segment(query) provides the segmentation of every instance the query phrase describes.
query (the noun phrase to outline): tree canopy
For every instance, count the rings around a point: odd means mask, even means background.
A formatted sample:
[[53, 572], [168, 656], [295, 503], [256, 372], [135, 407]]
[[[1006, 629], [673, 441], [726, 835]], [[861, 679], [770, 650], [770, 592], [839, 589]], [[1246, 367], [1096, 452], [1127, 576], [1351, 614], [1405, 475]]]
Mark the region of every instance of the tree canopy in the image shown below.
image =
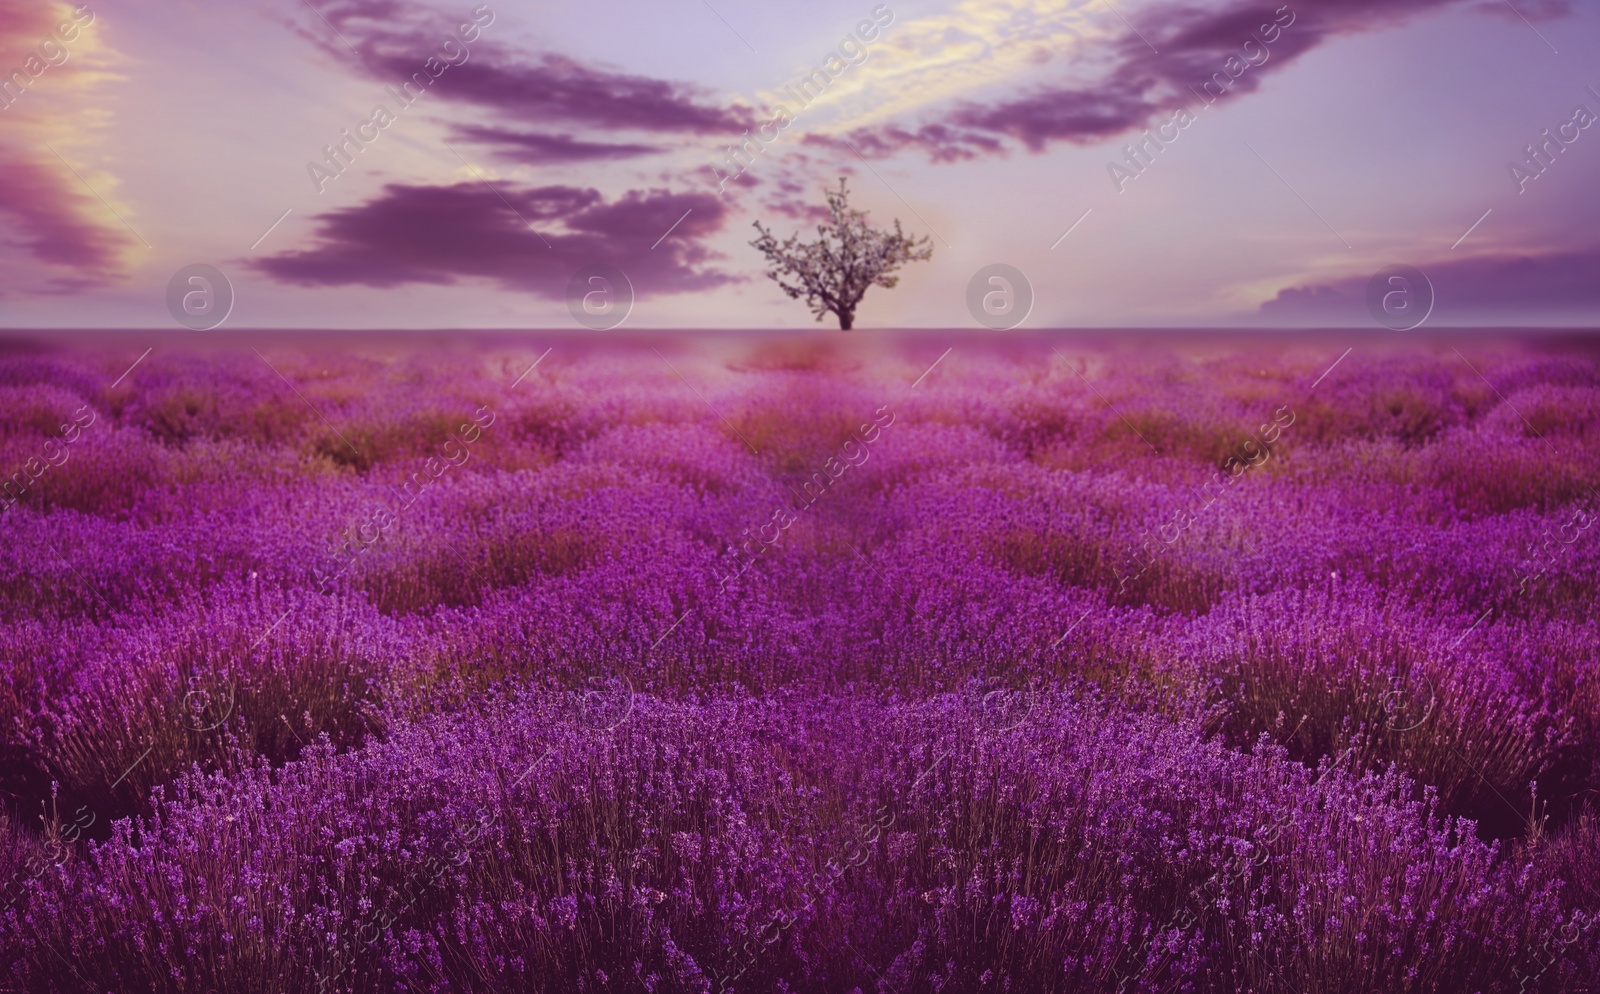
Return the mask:
[[792, 300], [803, 297], [819, 322], [828, 312], [837, 316], [841, 330], [851, 330], [857, 306], [870, 286], [893, 288], [900, 278], [892, 273], [906, 262], [929, 260], [933, 249], [926, 235], [916, 240], [905, 235], [897, 218], [892, 232], [870, 227], [866, 212], [849, 207], [846, 180], [841, 177], [838, 190], [826, 192], [830, 222], [816, 226], [820, 239], [803, 243], [796, 234], [781, 242], [758, 221], [753, 223], [761, 236], [749, 244], [761, 251], [773, 267], [766, 272]]

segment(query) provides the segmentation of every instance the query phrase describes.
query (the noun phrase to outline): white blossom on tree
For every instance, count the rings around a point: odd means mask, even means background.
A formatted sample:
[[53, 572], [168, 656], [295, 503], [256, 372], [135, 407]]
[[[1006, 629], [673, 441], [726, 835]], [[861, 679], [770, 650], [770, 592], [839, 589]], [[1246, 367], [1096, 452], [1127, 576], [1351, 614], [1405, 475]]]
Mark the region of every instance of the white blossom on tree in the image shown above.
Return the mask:
[[871, 285], [892, 289], [900, 279], [892, 272], [907, 262], [931, 259], [932, 247], [927, 236], [915, 240], [904, 235], [899, 219], [895, 219], [893, 233], [868, 226], [866, 212], [848, 207], [846, 180], [841, 177], [838, 191], [825, 193], [832, 221], [817, 226], [820, 240], [802, 243], [797, 234], [780, 243], [759, 221], [754, 223], [761, 237], [751, 242], [774, 267], [766, 272], [791, 299], [804, 298], [819, 322], [828, 312], [837, 316], [841, 330], [851, 330], [857, 305]]

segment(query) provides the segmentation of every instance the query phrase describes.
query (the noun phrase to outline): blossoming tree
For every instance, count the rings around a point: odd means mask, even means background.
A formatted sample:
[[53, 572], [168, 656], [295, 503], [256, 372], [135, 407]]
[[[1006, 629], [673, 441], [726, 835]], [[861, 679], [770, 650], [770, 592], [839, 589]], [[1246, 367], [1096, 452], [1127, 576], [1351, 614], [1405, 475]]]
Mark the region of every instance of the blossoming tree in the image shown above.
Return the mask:
[[818, 225], [819, 240], [801, 243], [797, 234], [780, 243], [758, 220], [754, 224], [761, 236], [749, 244], [761, 251], [773, 267], [766, 272], [791, 299], [804, 298], [819, 322], [827, 312], [837, 316], [842, 331], [852, 329], [856, 307], [870, 286], [893, 288], [900, 278], [892, 273], [906, 262], [928, 260], [933, 252], [927, 236], [917, 239], [906, 237], [897, 218], [892, 232], [870, 228], [865, 211], [849, 208], [846, 180], [841, 177], [838, 191], [826, 193], [831, 222]]

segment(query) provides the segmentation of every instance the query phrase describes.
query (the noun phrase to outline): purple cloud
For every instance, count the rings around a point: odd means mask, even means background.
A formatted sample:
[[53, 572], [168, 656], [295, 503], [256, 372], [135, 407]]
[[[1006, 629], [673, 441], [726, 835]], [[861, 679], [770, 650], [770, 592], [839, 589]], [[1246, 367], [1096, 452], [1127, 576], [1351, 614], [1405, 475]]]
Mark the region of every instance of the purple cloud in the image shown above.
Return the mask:
[[0, 1], [0, 114], [4, 127], [4, 144], [0, 146], [0, 242], [58, 270], [48, 281], [45, 293], [69, 293], [114, 282], [120, 277], [117, 254], [132, 240], [60, 159], [44, 147], [49, 108], [33, 90], [40, 87], [59, 88], [79, 68], [69, 60], [83, 25], [92, 22], [92, 12], [66, 17], [55, 5]]
[[456, 139], [494, 146], [496, 156], [502, 160], [532, 164], [558, 163], [631, 158], [663, 151], [659, 147], [640, 144], [618, 144], [580, 141], [568, 135], [517, 132], [505, 129], [474, 125], [465, 125], [454, 128]]
[[101, 283], [109, 279], [116, 263], [116, 252], [126, 244], [127, 237], [116, 231], [84, 220], [80, 210], [89, 197], [74, 188], [72, 179], [58, 161], [52, 171], [46, 163], [0, 153], [0, 212], [12, 219], [12, 241], [45, 263], [79, 270], [79, 278]]
[[1475, 9], [1515, 22], [1523, 18], [1530, 20], [1550, 20], [1569, 15], [1572, 9], [1571, 0], [1518, 0], [1516, 7], [1511, 7], [1503, 0], [1483, 0]]
[[[1439, 261], [1418, 266], [1434, 287], [1437, 317], [1463, 322], [1478, 315], [1502, 318], [1507, 315], [1544, 316], [1600, 308], [1600, 247], [1555, 252], [1510, 254]], [[1370, 275], [1286, 289], [1260, 307], [1261, 314], [1279, 318], [1341, 324], [1367, 324], [1366, 295]]]
[[959, 130], [940, 124], [926, 124], [912, 132], [896, 125], [856, 128], [841, 139], [819, 134], [807, 134], [801, 144], [820, 145], [848, 153], [852, 146], [865, 158], [885, 158], [908, 148], [913, 148], [926, 154], [931, 161], [938, 163], [970, 160], [985, 154], [1005, 155], [1007, 151], [1000, 139], [971, 130]]
[[[496, 112], [500, 116], [543, 125], [554, 118], [599, 129], [631, 128], [644, 131], [704, 134], [736, 134], [753, 126], [754, 118], [746, 108], [722, 108], [695, 102], [693, 91], [683, 85], [641, 76], [611, 73], [588, 68], [567, 57], [548, 53], [520, 64], [498, 49], [495, 62], [471, 61], [451, 71], [457, 75], [437, 91], [443, 99], [470, 103]], [[414, 57], [381, 60], [373, 70], [384, 78], [403, 78], [416, 70]]]
[[[600, 130], [629, 129], [659, 133], [736, 134], [755, 125], [750, 108], [718, 106], [704, 101], [704, 93], [692, 85], [589, 67], [561, 54], [522, 52], [494, 39], [492, 13], [463, 25], [411, 0], [337, 0], [319, 6], [323, 17], [357, 49], [361, 73], [374, 80], [397, 88], [412, 80], [416, 89], [442, 100], [473, 105], [494, 112], [495, 117], [545, 126], [554, 120]], [[351, 51], [316, 27], [295, 29], [334, 56], [348, 63]], [[439, 58], [437, 82], [425, 68], [428, 58]], [[513, 140], [512, 149], [530, 147]]]
[[[861, 129], [847, 136], [865, 155], [881, 159], [908, 149], [924, 152], [933, 162], [953, 161], [1004, 150], [1001, 139], [1011, 139], [1038, 153], [1057, 140], [1086, 145], [1150, 125], [1158, 114], [1228, 100], [1256, 91], [1267, 77], [1332, 38], [1397, 23], [1409, 17], [1463, 0], [1325, 0], [1317, 4], [1249, 0], [1216, 4], [1180, 2], [1140, 10], [1135, 19], [1143, 35], [1127, 30], [1113, 46], [1110, 66], [1099, 79], [1089, 84], [1049, 85], [993, 103], [961, 102], [945, 117], [954, 127], [936, 124], [911, 129], [893, 124]], [[1556, 17], [1568, 11], [1564, 0], [1547, 0], [1536, 8], [1542, 17]]]
[[465, 279], [489, 279], [504, 287], [558, 300], [564, 295], [566, 282], [575, 271], [591, 263], [607, 263], [624, 271], [640, 292], [671, 293], [711, 289], [734, 278], [705, 266], [717, 255], [697, 242], [723, 227], [726, 207], [710, 193], [679, 194], [663, 190], [633, 191], [608, 204], [597, 190], [562, 186], [523, 188], [501, 185], [494, 191], [477, 182], [447, 186], [392, 184], [368, 203], [319, 215], [318, 243], [310, 249], [285, 253], [249, 264], [280, 282], [304, 286], [360, 285], [386, 287], [410, 283], [453, 284]]
[[[1038, 153], [1057, 140], [1086, 145], [1151, 124], [1160, 113], [1254, 93], [1268, 76], [1330, 39], [1396, 23], [1432, 9], [1469, 2], [1478, 10], [1509, 16], [1504, 4], [1473, 0], [1327, 0], [1286, 4], [1271, 0], [1180, 0], [1139, 11], [1134, 19], [1142, 32], [1122, 31], [1105, 72], [1094, 82], [1043, 86], [992, 103], [960, 101], [936, 122], [913, 126], [891, 123], [854, 130], [842, 139], [811, 135], [804, 142], [846, 151], [846, 140], [868, 158], [885, 158], [914, 149], [938, 164], [1006, 153], [1008, 139]], [[471, 44], [471, 58], [450, 69], [450, 81], [434, 90], [442, 99], [470, 103], [509, 118], [545, 127], [552, 121], [597, 128], [685, 134], [738, 134], [757, 125], [751, 107], [716, 105], [689, 85], [591, 68], [558, 54], [522, 54], [486, 37]], [[362, 70], [373, 79], [394, 84], [411, 77], [454, 26], [411, 0], [336, 0], [323, 9], [328, 19], [362, 50]], [[505, 138], [500, 156], [522, 162], [561, 162], [628, 157], [656, 150], [651, 145], [590, 143], [557, 135], [527, 135], [483, 127], [481, 139]], [[1526, 17], [1548, 19], [1570, 14], [1570, 0], [1523, 0]], [[305, 32], [330, 52], [346, 57], [325, 35]]]
[[[792, 220], [815, 223], [826, 223], [831, 216], [824, 202], [810, 186], [792, 179], [783, 179], [778, 182], [772, 196], [766, 199], [760, 206], [769, 214], [783, 216]], [[847, 168], [843, 171], [854, 175], [854, 171]]]

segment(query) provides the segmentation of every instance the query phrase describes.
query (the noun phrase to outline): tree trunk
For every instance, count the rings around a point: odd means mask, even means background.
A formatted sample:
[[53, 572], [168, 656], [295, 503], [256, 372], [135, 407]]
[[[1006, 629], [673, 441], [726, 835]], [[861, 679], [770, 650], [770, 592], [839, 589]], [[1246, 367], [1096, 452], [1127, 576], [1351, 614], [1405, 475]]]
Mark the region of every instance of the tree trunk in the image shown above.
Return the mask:
[[841, 330], [847, 331], [852, 329], [853, 323], [853, 310], [845, 310], [837, 313]]

